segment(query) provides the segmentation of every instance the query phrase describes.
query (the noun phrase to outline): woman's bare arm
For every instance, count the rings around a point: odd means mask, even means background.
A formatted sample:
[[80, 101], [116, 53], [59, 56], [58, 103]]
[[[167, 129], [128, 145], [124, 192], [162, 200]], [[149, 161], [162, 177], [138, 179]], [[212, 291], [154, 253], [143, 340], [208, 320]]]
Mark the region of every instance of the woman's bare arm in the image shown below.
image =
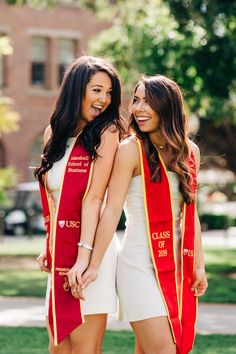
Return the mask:
[[[46, 238], [45, 240], [45, 246], [43, 250], [36, 259], [36, 261], [40, 270], [46, 272], [50, 273], [50, 269], [47, 267], [46, 250]], [[45, 146], [49, 139], [51, 135], [51, 129], [50, 125], [45, 129], [44, 136], [44, 146]]]
[[[195, 280], [193, 285], [192, 286], [192, 291], [196, 291], [196, 296], [203, 296], [206, 290], [208, 285], [206, 276], [205, 271], [205, 265], [202, 245], [201, 228], [201, 227], [196, 206], [195, 213], [195, 261], [194, 268]], [[196, 144], [195, 144], [191, 142], [191, 147], [193, 151], [195, 157], [196, 163], [197, 172], [199, 171], [200, 165], [200, 153], [199, 149]]]
[[[81, 234], [80, 241], [85, 244], [93, 246], [94, 238], [100, 215], [101, 208], [111, 172], [115, 156], [119, 141], [118, 131], [112, 127], [104, 132], [101, 137], [101, 143], [97, 151], [98, 157], [94, 163], [91, 182], [89, 189], [82, 206], [81, 229]], [[91, 251], [83, 247], [79, 247], [77, 259], [74, 265], [68, 273], [68, 279], [73, 293], [78, 284], [81, 280], [81, 276], [87, 267], [90, 261]]]
[[109, 182], [107, 203], [98, 226], [95, 238], [95, 242], [89, 267], [83, 276], [81, 285], [84, 289], [92, 281], [96, 279], [98, 270], [106, 250], [116, 230], [117, 225], [119, 221], [130, 182], [135, 170], [139, 167], [139, 159], [137, 143], [131, 138], [121, 143], [117, 152], [111, 177]]

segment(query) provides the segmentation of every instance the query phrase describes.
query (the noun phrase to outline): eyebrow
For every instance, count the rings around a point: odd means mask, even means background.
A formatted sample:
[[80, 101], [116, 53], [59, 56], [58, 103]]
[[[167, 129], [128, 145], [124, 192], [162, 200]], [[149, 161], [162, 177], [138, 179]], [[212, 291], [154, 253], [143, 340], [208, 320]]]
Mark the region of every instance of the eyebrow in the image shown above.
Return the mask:
[[[134, 98], [140, 99], [138, 96], [134, 95]], [[146, 99], [146, 96], [144, 96], [143, 99]]]
[[[103, 85], [96, 84], [94, 85], [90, 86], [92, 87], [99, 87], [103, 88]], [[107, 90], [112, 90], [112, 87], [111, 87]]]

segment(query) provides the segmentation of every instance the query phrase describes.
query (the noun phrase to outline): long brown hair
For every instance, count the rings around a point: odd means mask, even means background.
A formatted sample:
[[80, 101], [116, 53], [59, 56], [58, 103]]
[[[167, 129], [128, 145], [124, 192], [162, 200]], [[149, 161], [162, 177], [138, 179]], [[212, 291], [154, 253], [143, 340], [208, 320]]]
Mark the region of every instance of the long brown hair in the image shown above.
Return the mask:
[[[179, 175], [180, 185], [180, 191], [183, 197], [184, 202], [189, 203], [194, 200], [194, 195], [192, 191], [191, 184], [192, 180], [190, 168], [187, 161], [190, 153], [188, 142], [188, 119], [184, 111], [183, 100], [183, 96], [180, 88], [175, 81], [161, 75], [157, 75], [153, 76], [142, 76], [139, 82], [136, 86], [134, 91], [134, 95], [140, 84], [144, 84], [147, 102], [150, 106], [160, 117], [160, 129], [163, 136], [166, 140], [171, 152], [171, 169]], [[161, 181], [159, 160], [157, 151], [148, 134], [141, 131], [132, 114], [131, 116], [130, 127], [143, 142], [146, 156], [148, 157], [149, 168], [150, 168], [152, 177], [151, 178], [152, 181]]]
[[86, 87], [92, 76], [98, 72], [104, 72], [110, 77], [112, 84], [111, 102], [106, 110], [85, 126], [80, 136], [80, 140], [94, 160], [97, 158], [97, 149], [100, 145], [102, 132], [107, 129], [110, 125], [115, 125], [120, 132], [122, 130], [121, 117], [119, 112], [121, 101], [121, 84], [117, 73], [114, 67], [103, 59], [89, 56], [83, 56], [76, 59], [67, 70], [64, 76], [54, 108], [50, 118], [50, 123], [52, 131], [52, 135], [44, 148], [41, 163], [35, 168], [35, 176], [43, 185], [43, 175], [51, 168], [53, 164], [64, 156], [67, 142], [69, 137], [73, 136], [79, 120], [82, 119], [82, 104], [85, 94]]

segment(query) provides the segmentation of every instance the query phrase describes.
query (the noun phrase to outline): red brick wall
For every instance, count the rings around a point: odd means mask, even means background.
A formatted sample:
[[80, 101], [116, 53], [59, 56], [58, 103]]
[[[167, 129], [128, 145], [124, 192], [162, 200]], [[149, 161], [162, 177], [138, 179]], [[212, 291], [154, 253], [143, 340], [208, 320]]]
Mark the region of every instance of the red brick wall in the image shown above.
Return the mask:
[[[51, 9], [36, 10], [28, 7], [9, 6], [0, 0], [0, 34], [7, 34], [10, 38], [14, 51], [13, 55], [7, 57], [7, 68], [6, 77], [7, 86], [1, 91], [6, 95], [14, 99], [15, 103], [14, 108], [21, 116], [19, 132], [2, 135], [2, 142], [4, 147], [6, 164], [15, 166], [20, 174], [20, 181], [25, 181], [29, 180], [29, 168], [28, 170], [31, 149], [34, 143], [43, 132], [48, 123], [49, 116], [57, 93], [58, 88], [56, 80], [57, 56], [57, 40], [62, 36], [68, 38], [72, 37], [76, 41], [77, 55], [81, 55], [86, 51], [89, 38], [103, 29], [106, 25], [98, 20], [92, 12], [72, 7], [59, 7]], [[41, 35], [50, 38], [50, 55], [49, 78], [49, 89], [42, 89], [32, 88], [30, 84], [30, 46], [32, 33]], [[79, 36], [76, 34], [80, 32]]]

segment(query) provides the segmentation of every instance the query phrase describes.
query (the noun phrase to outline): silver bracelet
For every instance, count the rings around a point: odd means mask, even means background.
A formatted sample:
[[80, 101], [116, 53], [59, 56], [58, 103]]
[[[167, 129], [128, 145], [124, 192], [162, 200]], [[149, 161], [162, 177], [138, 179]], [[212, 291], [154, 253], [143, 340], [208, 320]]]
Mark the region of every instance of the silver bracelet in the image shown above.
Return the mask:
[[87, 249], [91, 251], [93, 250], [93, 247], [85, 243], [79, 242], [78, 245], [78, 247], [82, 247]]

